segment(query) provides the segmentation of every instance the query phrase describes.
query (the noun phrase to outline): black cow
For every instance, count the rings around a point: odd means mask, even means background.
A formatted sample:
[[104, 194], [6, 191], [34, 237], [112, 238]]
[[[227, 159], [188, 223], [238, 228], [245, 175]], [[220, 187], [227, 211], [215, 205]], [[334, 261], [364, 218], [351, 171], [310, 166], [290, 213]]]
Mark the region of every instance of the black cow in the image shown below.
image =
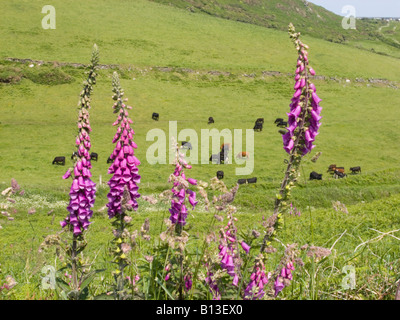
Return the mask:
[[341, 172], [337, 170], [335, 170], [334, 173], [334, 175], [333, 175], [335, 179], [347, 177], [347, 175], [343, 172]]
[[247, 179], [247, 183], [250, 183], [248, 184], [252, 183], [256, 183], [257, 181], [257, 177], [255, 177]]
[[93, 160], [97, 161], [98, 159], [98, 154], [93, 152], [90, 154], [90, 159]]
[[247, 183], [247, 179], [238, 179], [237, 183], [240, 185], [241, 184], [246, 184]]
[[74, 151], [76, 152], [73, 152], [71, 156], [71, 160], [75, 157], [79, 156], [78, 155], [78, 152]]
[[277, 119], [273, 122], [276, 124], [280, 123], [281, 122], [285, 120], [282, 118], [275, 118]]
[[182, 141], [182, 146], [185, 150], [186, 149], [192, 150], [192, 146], [191, 143], [184, 141]]
[[350, 170], [352, 174], [361, 173], [361, 167], [359, 166], [355, 167], [351, 167]]
[[260, 124], [264, 124], [264, 118], [258, 118], [255, 123], [255, 124], [260, 123]]
[[254, 127], [253, 128], [254, 131], [258, 131], [258, 132], [262, 131], [263, 127], [263, 125], [259, 123], [256, 123]]
[[111, 157], [108, 157], [107, 162], [107, 164], [112, 163], [114, 162], [113, 158], [112, 160]]
[[322, 180], [322, 174], [318, 174], [318, 173], [314, 171], [310, 173], [310, 180]]
[[280, 121], [282, 122], [277, 123], [277, 127], [285, 127], [289, 124], [285, 121]]
[[159, 114], [157, 113], [153, 113], [152, 115], [152, 119], [156, 121], [160, 120], [159, 119]]
[[65, 163], [65, 157], [61, 156], [63, 157], [55, 157], [52, 163], [53, 165], [55, 164], [59, 165], [63, 165], [64, 167]]
[[220, 180], [224, 178], [224, 172], [222, 171], [217, 171], [217, 175], [216, 173], [218, 179]]
[[208, 124], [210, 124], [214, 123], [214, 121], [213, 117], [209, 117], [208, 120]]

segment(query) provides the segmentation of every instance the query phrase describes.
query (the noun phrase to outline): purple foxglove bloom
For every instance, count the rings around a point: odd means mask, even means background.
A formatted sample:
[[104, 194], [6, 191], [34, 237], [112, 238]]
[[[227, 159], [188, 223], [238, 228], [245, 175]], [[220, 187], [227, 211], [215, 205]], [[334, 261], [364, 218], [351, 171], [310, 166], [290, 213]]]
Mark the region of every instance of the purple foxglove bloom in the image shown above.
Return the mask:
[[277, 277], [275, 283], [274, 281], [275, 296], [276, 296], [282, 291], [285, 286], [284, 286], [283, 282], [281, 282], [279, 281], [279, 277]]
[[[81, 93], [79, 103], [80, 109], [78, 113], [78, 133], [75, 142], [78, 151], [73, 170], [69, 170], [62, 178], [66, 179], [73, 174], [73, 179], [70, 191], [70, 200], [67, 208], [69, 215], [60, 223], [63, 228], [69, 225], [75, 237], [79, 235], [87, 229], [90, 224], [89, 220], [92, 216], [93, 212], [91, 208], [94, 204], [96, 188], [94, 182], [90, 180], [91, 175], [90, 150], [91, 146], [89, 134], [91, 130], [89, 119], [90, 98], [93, 88], [92, 86], [84, 85], [84, 89]], [[95, 83], [95, 71], [98, 61], [94, 51], [88, 82]]]
[[71, 175], [71, 171], [69, 168], [62, 178], [65, 179], [69, 178]]
[[237, 274], [235, 274], [232, 284], [235, 286], [239, 285], [238, 284], [239, 278]]
[[176, 145], [176, 151], [175, 168], [174, 173], [170, 177], [170, 182], [173, 182], [173, 188], [171, 189], [173, 194], [173, 198], [171, 200], [171, 207], [169, 210], [171, 214], [170, 219], [173, 224], [177, 224], [182, 226], [186, 225], [187, 211], [185, 204], [186, 194], [189, 194], [188, 200], [193, 210], [198, 202], [196, 199], [196, 193], [188, 188], [187, 185], [182, 182], [182, 180], [186, 180], [188, 182], [193, 185], [198, 184], [196, 180], [191, 178], [187, 178], [183, 170], [184, 168], [189, 169], [191, 168], [183, 158], [183, 154], [180, 153], [178, 145]]
[[301, 95], [302, 91], [301, 89], [297, 89], [293, 96], [295, 98], [299, 97]]
[[[298, 152], [303, 156], [311, 151], [315, 147], [313, 143], [320, 127], [321, 113], [322, 108], [318, 105], [322, 100], [317, 96], [315, 85], [309, 81], [309, 75], [315, 75], [315, 71], [309, 66], [307, 53], [308, 47], [302, 43], [298, 38], [298, 34], [293, 33], [291, 37], [296, 40], [295, 43], [299, 54], [297, 64], [294, 89], [295, 91], [291, 100], [290, 109], [290, 113], [287, 113], [288, 117], [288, 122], [287, 133], [283, 135], [283, 147], [286, 152], [290, 154]], [[304, 127], [309, 128], [309, 130], [304, 130]], [[306, 73], [308, 68], [309, 74]]]
[[109, 219], [123, 213], [121, 203], [125, 188], [126, 187], [131, 198], [128, 202], [132, 209], [136, 211], [138, 207], [137, 198], [139, 198], [138, 187], [141, 177], [138, 173], [137, 166], [141, 163], [134, 155], [133, 146], [138, 147], [133, 140], [133, 129], [126, 123], [131, 122], [128, 112], [128, 107], [122, 101], [121, 91], [118, 74], [115, 72], [113, 75], [113, 83], [115, 95], [119, 112], [118, 118], [113, 125], [119, 125], [117, 132], [112, 142], [116, 144], [114, 150], [110, 158], [115, 159], [109, 168], [108, 173], [113, 175], [108, 183], [110, 190], [108, 196], [109, 202], [107, 203]]
[[248, 245], [243, 241], [242, 240], [241, 245], [244, 251], [248, 254], [250, 250], [250, 246]]

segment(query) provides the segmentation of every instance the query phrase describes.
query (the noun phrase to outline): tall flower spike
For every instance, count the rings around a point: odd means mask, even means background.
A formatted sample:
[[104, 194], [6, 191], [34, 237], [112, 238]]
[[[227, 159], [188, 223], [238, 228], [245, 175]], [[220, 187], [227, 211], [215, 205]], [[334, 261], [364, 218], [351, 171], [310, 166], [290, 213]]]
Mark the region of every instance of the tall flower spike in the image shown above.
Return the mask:
[[89, 120], [89, 112], [91, 99], [90, 99], [93, 89], [93, 85], [96, 84], [97, 68], [99, 60], [99, 52], [96, 44], [93, 46], [91, 64], [89, 65], [88, 78], [83, 84], [84, 87], [80, 94], [80, 98], [78, 104], [79, 108], [78, 123], [78, 134], [76, 140], [76, 144], [77, 152], [74, 158], [74, 170], [68, 169], [67, 173], [62, 177], [66, 179], [73, 175], [73, 180], [69, 195], [70, 199], [67, 209], [69, 213], [65, 220], [60, 222], [62, 228], [69, 224], [75, 237], [82, 234], [83, 230], [86, 230], [90, 224], [89, 220], [94, 212], [90, 209], [93, 207], [95, 199], [96, 185], [91, 179], [91, 174], [90, 149], [91, 145], [90, 140], [90, 132], [92, 131]]
[[170, 175], [169, 182], [173, 183], [172, 191], [173, 195], [171, 200], [170, 217], [171, 222], [177, 226], [177, 233], [186, 223], [187, 213], [187, 209], [185, 203], [186, 195], [189, 195], [188, 200], [193, 210], [198, 202], [196, 199], [196, 192], [189, 189], [189, 185], [197, 185], [197, 181], [191, 178], [187, 178], [184, 173], [184, 168], [189, 169], [193, 168], [184, 160], [184, 155], [180, 153], [180, 149], [178, 145], [174, 141], [174, 147], [176, 151], [175, 168], [174, 173]]
[[[220, 265], [222, 269], [225, 269], [230, 276], [233, 277], [233, 285], [237, 286], [239, 278], [241, 264], [241, 260], [239, 254], [239, 249], [237, 237], [237, 228], [235, 225], [235, 221], [237, 221], [237, 218], [233, 216], [236, 211], [236, 208], [232, 206], [229, 206], [227, 212], [228, 223], [225, 227], [220, 229], [220, 235], [219, 254], [221, 261]], [[247, 252], [248, 252], [250, 248], [246, 243], [242, 244], [242, 248]]]
[[247, 286], [245, 290], [244, 297], [245, 300], [256, 300], [261, 299], [265, 296], [264, 287], [268, 282], [271, 276], [271, 273], [266, 274], [265, 270], [265, 266], [263, 262], [263, 255], [261, 254], [255, 258], [255, 265], [252, 273], [250, 277], [250, 281]]
[[122, 213], [121, 201], [126, 187], [130, 195], [129, 204], [133, 210], [137, 210], [138, 206], [137, 199], [141, 196], [138, 192], [138, 184], [141, 178], [138, 172], [137, 166], [140, 165], [140, 161], [135, 157], [134, 152], [137, 146], [133, 139], [134, 131], [129, 125], [134, 122], [129, 118], [128, 111], [131, 107], [124, 104], [127, 99], [123, 99], [124, 92], [120, 85], [118, 73], [114, 71], [112, 81], [114, 96], [113, 94], [114, 106], [113, 104], [114, 113], [119, 113], [117, 120], [114, 123], [115, 126], [119, 126], [112, 142], [116, 144], [113, 152], [109, 158], [114, 161], [109, 168], [108, 173], [113, 175], [108, 183], [110, 190], [108, 197], [109, 201], [107, 205], [109, 218], [113, 218], [118, 214]]
[[321, 100], [316, 93], [315, 85], [310, 80], [310, 75], [315, 76], [315, 70], [309, 66], [307, 49], [310, 48], [299, 40], [300, 33], [296, 33], [293, 24], [289, 24], [289, 35], [295, 45], [298, 52], [297, 68], [295, 74], [295, 84], [294, 88], [295, 92], [291, 100], [290, 109], [288, 116], [288, 124], [287, 133], [282, 136], [283, 140], [283, 147], [286, 152], [290, 154], [294, 153], [298, 153], [303, 156], [310, 152], [315, 147], [314, 142], [319, 130], [321, 117], [320, 114], [322, 109], [319, 104]]

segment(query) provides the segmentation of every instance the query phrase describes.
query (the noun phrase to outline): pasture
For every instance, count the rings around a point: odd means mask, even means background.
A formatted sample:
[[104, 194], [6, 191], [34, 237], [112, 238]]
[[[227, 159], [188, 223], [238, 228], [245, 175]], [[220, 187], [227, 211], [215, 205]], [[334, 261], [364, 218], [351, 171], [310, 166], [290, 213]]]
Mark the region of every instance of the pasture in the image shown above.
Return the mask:
[[[70, 165], [76, 133], [77, 101], [85, 76], [83, 68], [71, 63], [87, 64], [93, 42], [99, 46], [101, 64], [108, 65], [100, 70], [90, 109], [92, 151], [98, 154], [98, 161], [92, 161], [92, 179], [98, 186], [93, 218], [87, 236], [88, 245], [84, 253], [97, 269], [106, 269], [90, 286], [92, 296], [102, 293], [112, 279], [107, 253], [112, 239], [112, 229], [106, 208], [108, 188], [107, 160], [114, 147], [111, 142], [115, 132], [111, 80], [113, 70], [118, 72], [127, 98], [138, 148], [135, 154], [141, 162], [139, 193], [160, 200], [154, 206], [140, 198], [138, 211], [134, 214], [133, 229], [139, 229], [146, 218], [150, 219], [150, 232], [153, 239], [159, 237], [163, 218], [168, 218], [169, 203], [161, 200], [158, 195], [171, 187], [168, 178], [175, 168], [171, 165], [149, 164], [146, 160], [146, 151], [153, 142], [145, 140], [148, 130], [158, 128], [168, 133], [169, 121], [177, 121], [178, 129], [194, 129], [200, 138], [201, 129], [252, 129], [257, 118], [265, 118], [262, 132], [254, 132], [254, 170], [250, 176], [235, 176], [236, 164], [194, 164], [189, 176], [207, 182], [220, 170], [224, 171], [224, 183], [231, 189], [239, 178], [257, 177], [257, 183], [240, 186], [234, 204], [237, 208], [238, 228], [251, 229], [273, 212], [276, 193], [284, 174], [286, 154], [282, 147], [282, 139], [273, 120], [286, 117], [293, 90], [296, 55], [285, 32], [201, 15], [143, 0], [110, 2], [100, 1], [84, 3], [75, 0], [73, 5], [54, 0], [57, 16], [57, 30], [42, 30], [40, 23], [42, 18], [40, 1], [0, 1], [7, 15], [0, 22], [0, 79], [13, 79], [0, 82], [0, 190], [7, 189], [13, 177], [25, 191], [24, 196], [15, 196], [15, 204], [0, 195], [0, 204], [14, 219], [0, 216], [0, 275], [12, 275], [18, 284], [4, 299], [58, 299], [55, 292], [40, 289], [42, 267], [47, 264], [62, 264], [55, 260], [54, 250], [37, 252], [45, 236], [61, 231], [59, 221], [65, 218], [71, 180], [63, 180], [62, 176]], [[319, 261], [305, 260], [305, 266], [297, 269], [292, 284], [282, 292], [279, 299], [394, 299], [399, 267], [398, 233], [391, 233], [377, 239], [381, 234], [399, 229], [400, 183], [398, 113], [400, 76], [398, 59], [324, 41], [307, 36], [302, 40], [310, 46], [310, 63], [321, 77], [313, 81], [322, 100], [322, 124], [313, 153], [303, 159], [299, 183], [292, 193], [292, 203], [302, 214], [285, 216], [285, 223], [274, 245], [280, 252], [288, 242], [332, 248], [332, 255]], [[197, 208], [189, 213], [187, 230], [196, 242], [203, 239], [213, 215], [204, 209], [201, 199]], [[343, 267], [348, 265], [356, 267], [356, 288], [342, 290]], [[334, 179], [326, 171], [332, 162], [346, 168], [347, 178]], [[66, 156], [66, 166], [51, 165], [55, 156]], [[308, 180], [311, 171], [322, 173], [322, 180]], [[6, 58], [42, 60], [46, 63], [10, 61]], [[351, 175], [349, 167], [361, 166], [362, 174]], [[333, 208], [336, 201], [346, 205], [347, 211]], [[316, 163], [309, 161], [316, 152], [323, 152]], [[159, 121], [152, 120], [152, 112], [160, 113]], [[270, 259], [268, 267], [273, 268], [278, 260]], [[213, 124], [207, 124], [210, 115], [215, 119]], [[32, 207], [36, 213], [27, 214]]]

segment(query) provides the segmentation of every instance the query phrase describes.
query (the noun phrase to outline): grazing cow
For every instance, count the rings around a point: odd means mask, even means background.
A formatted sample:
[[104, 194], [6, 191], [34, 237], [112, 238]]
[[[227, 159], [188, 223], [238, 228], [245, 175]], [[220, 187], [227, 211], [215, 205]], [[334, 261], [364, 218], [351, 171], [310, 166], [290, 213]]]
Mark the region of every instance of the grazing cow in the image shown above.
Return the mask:
[[217, 171], [217, 178], [220, 180], [224, 178], [224, 172], [222, 171]]
[[336, 167], [336, 164], [331, 164], [328, 168], [327, 172], [333, 172]]
[[351, 167], [350, 170], [352, 174], [361, 173], [361, 167], [359, 166], [355, 167]]
[[74, 151], [76, 152], [73, 152], [71, 156], [71, 160], [75, 157], [79, 156], [78, 155], [78, 152]]
[[152, 119], [156, 121], [160, 120], [159, 119], [159, 114], [157, 113], [153, 113], [152, 115]]
[[217, 154], [212, 154], [210, 157], [209, 161], [213, 163], [215, 163], [214, 162], [218, 164], [227, 162], [228, 160], [228, 158], [224, 152], [220, 152]]
[[107, 162], [107, 164], [112, 163], [114, 162], [113, 158], [112, 160], [111, 157], [108, 157]]
[[277, 127], [286, 127], [288, 125], [287, 121], [282, 121], [278, 123], [277, 122]]
[[182, 141], [182, 148], [192, 150], [192, 146], [191, 143], [184, 141]]
[[97, 161], [98, 159], [98, 154], [93, 152], [90, 154], [90, 159], [93, 160]]
[[246, 184], [247, 183], [247, 179], [238, 179], [237, 183], [240, 185], [241, 184]]
[[241, 151], [243, 152], [239, 152], [236, 157], [238, 159], [249, 159], [249, 152], [247, 152]]
[[53, 165], [55, 164], [59, 165], [63, 165], [64, 167], [65, 163], [65, 157], [61, 156], [59, 157], [55, 157], [52, 163]]
[[229, 143], [223, 143], [220, 147], [221, 152], [225, 151], [229, 151], [231, 148], [231, 144]]
[[333, 175], [335, 179], [347, 177], [347, 175], [343, 172], [336, 170], [334, 171], [334, 175]]
[[258, 132], [262, 131], [263, 127], [263, 125], [259, 123], [256, 123], [253, 128], [253, 130]]
[[210, 124], [214, 123], [214, 121], [213, 117], [209, 117], [208, 120], [208, 124]]
[[322, 174], [318, 174], [318, 173], [314, 171], [310, 173], [310, 180], [322, 180]]
[[248, 184], [252, 183], [256, 183], [257, 181], [257, 177], [255, 177], [247, 179], [247, 183], [250, 183]]
[[275, 118], [277, 119], [273, 122], [276, 124], [280, 123], [281, 122], [285, 120], [282, 118]]
[[260, 123], [260, 124], [264, 124], [264, 118], [258, 118], [255, 123], [255, 124]]

